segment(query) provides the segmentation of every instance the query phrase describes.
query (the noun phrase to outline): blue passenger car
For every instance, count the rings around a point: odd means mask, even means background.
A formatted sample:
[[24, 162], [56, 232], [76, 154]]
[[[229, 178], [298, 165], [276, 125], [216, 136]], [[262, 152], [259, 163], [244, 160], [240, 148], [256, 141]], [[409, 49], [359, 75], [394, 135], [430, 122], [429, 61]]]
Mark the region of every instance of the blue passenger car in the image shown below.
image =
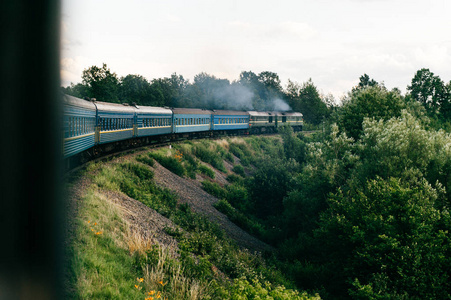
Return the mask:
[[213, 119], [212, 124], [212, 130], [217, 130], [215, 131], [222, 130], [226, 131], [231, 130], [249, 129], [249, 115], [247, 112], [243, 111], [218, 110], [214, 110], [212, 116]]
[[208, 110], [199, 109], [181, 108], [172, 108], [173, 114], [173, 133], [179, 133], [196, 132], [209, 131], [211, 128], [211, 119], [212, 111]]
[[157, 107], [143, 106], [136, 106], [136, 125], [137, 125], [136, 129], [135, 136], [140, 137], [169, 134], [172, 133], [172, 111], [169, 109]]
[[63, 140], [63, 158], [69, 157], [81, 152], [94, 146], [95, 142], [96, 107], [92, 102], [67, 95], [63, 95], [63, 108], [64, 112], [63, 117], [63, 131], [64, 135]]
[[120, 104], [101, 102], [94, 102], [97, 108], [97, 126], [99, 133], [99, 140], [95, 141], [100, 144], [113, 142], [132, 138], [134, 133], [135, 107], [124, 104]]

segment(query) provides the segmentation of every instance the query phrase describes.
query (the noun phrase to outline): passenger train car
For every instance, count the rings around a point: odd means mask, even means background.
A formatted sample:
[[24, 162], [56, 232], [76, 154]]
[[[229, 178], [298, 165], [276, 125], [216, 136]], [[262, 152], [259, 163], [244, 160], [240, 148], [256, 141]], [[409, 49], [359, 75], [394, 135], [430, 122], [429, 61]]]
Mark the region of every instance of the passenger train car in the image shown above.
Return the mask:
[[298, 112], [268, 112], [248, 111], [212, 110], [185, 108], [167, 108], [121, 104], [101, 102], [94, 99], [90, 101], [84, 100], [68, 95], [63, 95], [63, 132], [64, 136], [62, 153], [64, 160], [82, 153], [88, 156], [93, 156], [100, 152], [109, 152], [115, 149], [126, 148], [132, 146], [148, 144], [155, 141], [172, 140], [182, 137], [206, 137], [221, 134], [242, 134], [272, 132], [276, 132], [279, 126], [289, 125], [296, 131], [302, 130], [303, 122], [302, 114]]

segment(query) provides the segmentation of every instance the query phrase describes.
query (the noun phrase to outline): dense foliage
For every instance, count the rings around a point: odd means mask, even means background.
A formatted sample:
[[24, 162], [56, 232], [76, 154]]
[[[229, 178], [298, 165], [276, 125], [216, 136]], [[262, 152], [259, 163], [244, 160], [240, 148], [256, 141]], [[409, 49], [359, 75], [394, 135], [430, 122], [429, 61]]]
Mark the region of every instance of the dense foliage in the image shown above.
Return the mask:
[[[331, 123], [325, 131], [311, 136], [295, 135], [287, 128], [281, 131], [283, 143], [249, 141], [239, 147], [228, 147], [246, 164], [254, 168], [243, 181], [232, 181], [230, 185], [241, 185], [247, 192], [241, 201], [229, 201], [227, 191], [216, 194], [223, 199], [218, 207], [240, 226], [279, 248], [279, 259], [285, 262], [285, 270], [296, 282], [299, 288], [319, 292], [324, 299], [446, 299], [451, 297], [451, 217], [449, 212], [451, 205], [451, 135], [438, 127], [448, 128], [446, 117], [441, 114], [447, 96], [443, 96], [437, 109], [431, 110], [432, 104], [417, 98], [413, 93], [403, 97], [397, 88], [391, 91], [364, 74], [359, 85], [352, 90], [332, 117], [337, 123]], [[413, 80], [412, 86], [416, 86], [417, 76]], [[431, 93], [427, 88], [422, 94]], [[435, 88], [429, 97], [434, 97]]]

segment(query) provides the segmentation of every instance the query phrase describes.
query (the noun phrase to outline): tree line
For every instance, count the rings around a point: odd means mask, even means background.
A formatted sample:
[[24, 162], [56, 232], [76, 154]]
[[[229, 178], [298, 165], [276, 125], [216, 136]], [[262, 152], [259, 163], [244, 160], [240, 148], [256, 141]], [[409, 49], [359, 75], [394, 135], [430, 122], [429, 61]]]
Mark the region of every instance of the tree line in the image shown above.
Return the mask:
[[226, 79], [221, 79], [203, 72], [196, 75], [192, 83], [181, 75], [173, 74], [169, 77], [148, 80], [142, 76], [130, 74], [121, 78], [104, 63], [101, 67], [92, 66], [84, 70], [82, 74], [82, 82], [61, 88], [64, 93], [81, 98], [95, 98], [100, 101], [119, 103], [136, 103], [136, 105], [214, 109], [253, 110], [270, 111], [274, 110], [281, 111], [293, 110], [303, 113], [305, 122], [314, 125], [318, 125], [331, 114], [335, 105], [333, 95], [322, 95], [311, 79], [302, 84], [289, 80], [286, 90], [282, 86], [281, 81], [277, 73], [266, 71], [257, 74], [251, 71], [242, 71], [238, 80], [230, 82]]

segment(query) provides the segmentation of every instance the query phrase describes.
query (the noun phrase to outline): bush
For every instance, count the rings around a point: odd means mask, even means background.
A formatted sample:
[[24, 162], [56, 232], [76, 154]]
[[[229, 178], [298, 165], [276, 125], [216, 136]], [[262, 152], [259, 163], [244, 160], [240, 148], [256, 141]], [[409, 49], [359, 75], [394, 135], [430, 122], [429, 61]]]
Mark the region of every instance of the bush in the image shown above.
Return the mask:
[[220, 199], [224, 198], [226, 195], [226, 190], [219, 185], [218, 183], [209, 181], [207, 180], [203, 180], [202, 183], [203, 189], [208, 193]]
[[210, 168], [204, 165], [200, 165], [198, 168], [198, 169], [200, 172], [200, 173], [204, 174], [213, 179], [215, 178], [215, 174], [213, 170]]
[[150, 155], [156, 160], [163, 166], [175, 174], [182, 177], [184, 176], [186, 171], [181, 162], [182, 161], [177, 158], [172, 156], [165, 156], [161, 154], [152, 152]]
[[234, 208], [230, 204], [227, 200], [222, 199], [213, 206], [223, 213], [234, 223], [243, 229], [256, 236], [261, 237], [264, 235], [264, 229], [262, 225], [250, 219], [244, 214]]
[[193, 151], [196, 156], [197, 157], [204, 162], [211, 164], [213, 167], [223, 172], [226, 172], [221, 155], [224, 151], [224, 149], [219, 146], [215, 147], [215, 150], [210, 149], [209, 145], [207, 143], [203, 142], [202, 143], [196, 144], [194, 147], [194, 151]]
[[235, 174], [232, 174], [228, 175], [226, 179], [231, 183], [234, 183], [238, 185], [244, 185], [244, 178], [241, 177]]
[[240, 176], [245, 177], [246, 174], [245, 173], [244, 167], [241, 165], [235, 165], [232, 169], [232, 171], [239, 175], [242, 175]]
[[154, 166], [155, 162], [155, 160], [151, 157], [150, 153], [147, 155], [141, 155], [136, 158], [137, 161], [148, 165], [152, 167]]

